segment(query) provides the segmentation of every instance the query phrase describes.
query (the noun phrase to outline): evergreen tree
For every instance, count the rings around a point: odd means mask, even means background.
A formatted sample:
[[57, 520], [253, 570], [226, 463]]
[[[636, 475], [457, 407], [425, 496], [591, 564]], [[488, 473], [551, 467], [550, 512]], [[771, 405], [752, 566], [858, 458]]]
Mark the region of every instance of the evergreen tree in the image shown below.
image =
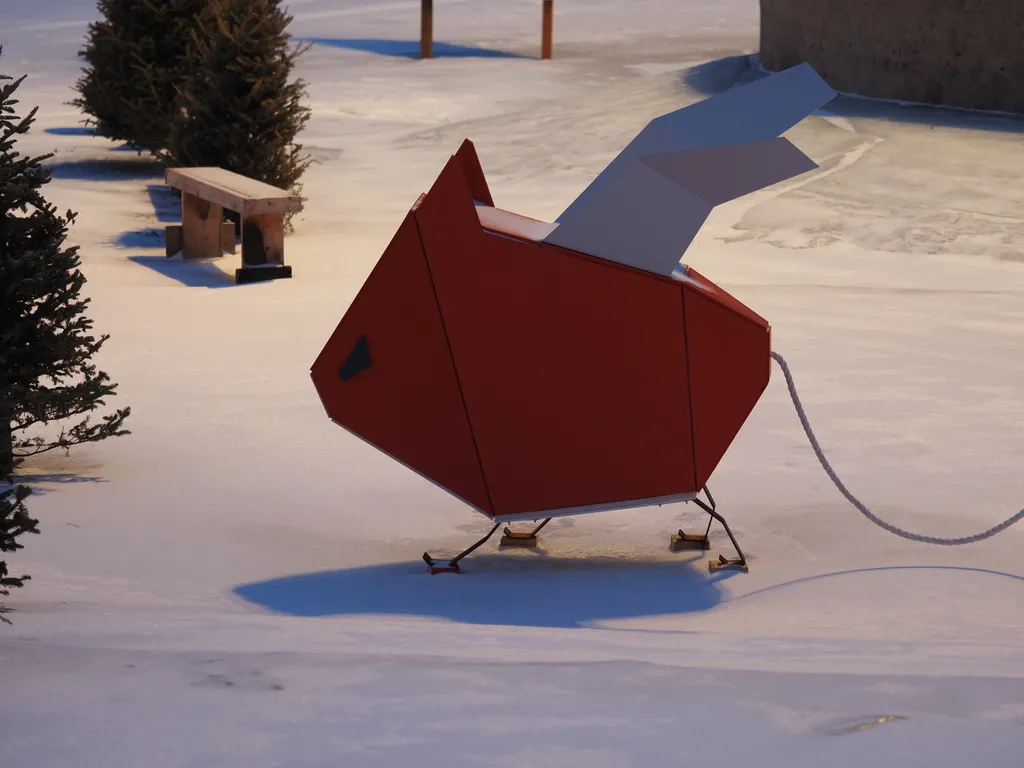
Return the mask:
[[[7, 486], [0, 484], [0, 553], [12, 552], [24, 547], [16, 539], [26, 533], [38, 534], [38, 521], [29, 516], [23, 502], [32, 493], [27, 486]], [[0, 596], [8, 595], [11, 588], [22, 587], [29, 576], [13, 577], [9, 576], [6, 561], [0, 561]], [[5, 609], [0, 605], [0, 615]], [[6, 621], [1, 614], [0, 620]]]
[[310, 117], [310, 110], [301, 104], [307, 86], [301, 79], [289, 80], [296, 60], [305, 48], [293, 47], [286, 29], [292, 18], [280, 7], [280, 0], [213, 0], [200, 17], [193, 35], [192, 63], [178, 88], [180, 100], [168, 153], [170, 164], [186, 166], [218, 166], [278, 187], [300, 192], [299, 179], [312, 160], [303, 156], [295, 139]]
[[[91, 424], [88, 414], [105, 404], [104, 398], [114, 393], [116, 386], [89, 361], [109, 337], [94, 338], [89, 333], [93, 323], [83, 315], [89, 300], [78, 297], [86, 278], [79, 270], [78, 247], [63, 248], [69, 226], [77, 215], [69, 210], [63, 218], [39, 191], [50, 179], [50, 171], [41, 164], [52, 155], [28, 158], [13, 149], [18, 136], [26, 134], [35, 118], [36, 108], [23, 117], [16, 116], [14, 93], [24, 80], [0, 75], [0, 479], [10, 476], [21, 457], [129, 433], [121, 427], [131, 409], [123, 408], [103, 417], [100, 424]], [[27, 436], [27, 430], [84, 415], [84, 419], [61, 429], [57, 437]]]
[[87, 114], [101, 136], [126, 142], [137, 149], [158, 153], [166, 148], [176, 105], [175, 83], [180, 80], [188, 63], [188, 51], [197, 14], [210, 4], [210, 0], [98, 0], [98, 6], [102, 19], [89, 25], [86, 47], [79, 54], [88, 64], [75, 88], [82, 96], [71, 103]]

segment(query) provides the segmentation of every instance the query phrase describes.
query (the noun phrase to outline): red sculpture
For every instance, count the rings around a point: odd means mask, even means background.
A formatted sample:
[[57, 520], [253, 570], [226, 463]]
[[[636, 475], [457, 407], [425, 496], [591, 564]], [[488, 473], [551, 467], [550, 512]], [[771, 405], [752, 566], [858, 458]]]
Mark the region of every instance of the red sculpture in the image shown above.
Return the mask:
[[[536, 534], [551, 517], [692, 500], [724, 525], [740, 557], [710, 564], [746, 570], [745, 560], [705, 484], [770, 381], [770, 324], [703, 275], [677, 262], [713, 206], [817, 167], [779, 134], [830, 99], [832, 92], [809, 67], [802, 65], [654, 120], [553, 225], [496, 208], [472, 143], [467, 139], [429, 191], [415, 203], [313, 366], [311, 377], [331, 419], [495, 521], [489, 535], [445, 564], [423, 555], [432, 572], [459, 571], [459, 560], [489, 538], [503, 522], [544, 520], [533, 532], [505, 531], [504, 544], [536, 543]], [[674, 548], [708, 549], [708, 536], [680, 533], [673, 537]], [[705, 130], [725, 113], [733, 130]], [[736, 106], [761, 111], [754, 121], [736, 113]], [[783, 104], [765, 114], [766, 95]]]

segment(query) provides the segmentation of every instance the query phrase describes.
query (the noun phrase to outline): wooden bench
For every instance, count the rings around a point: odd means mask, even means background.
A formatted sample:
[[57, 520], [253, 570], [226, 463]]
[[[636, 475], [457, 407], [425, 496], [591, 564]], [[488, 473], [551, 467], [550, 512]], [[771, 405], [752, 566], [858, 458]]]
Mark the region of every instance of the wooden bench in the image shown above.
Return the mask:
[[235, 253], [235, 224], [224, 220], [224, 208], [234, 211], [241, 216], [242, 267], [236, 270], [236, 283], [244, 283], [291, 277], [291, 267], [284, 264], [284, 215], [302, 210], [302, 199], [281, 189], [217, 167], [169, 168], [165, 175], [166, 185], [182, 192], [182, 224], [165, 227], [166, 256], [181, 252], [185, 259], [221, 257], [225, 251]]

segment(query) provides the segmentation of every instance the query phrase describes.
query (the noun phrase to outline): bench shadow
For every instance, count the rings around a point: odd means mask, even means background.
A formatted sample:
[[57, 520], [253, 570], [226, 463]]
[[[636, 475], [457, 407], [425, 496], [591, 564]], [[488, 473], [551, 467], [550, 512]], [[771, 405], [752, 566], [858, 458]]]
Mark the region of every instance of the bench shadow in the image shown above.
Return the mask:
[[[416, 40], [403, 40], [364, 38], [301, 38], [301, 42], [358, 51], [399, 58], [420, 59], [420, 42]], [[522, 54], [472, 46], [459, 45], [440, 42], [433, 42], [433, 58], [504, 58], [527, 59], [537, 58]]]
[[[179, 258], [168, 258], [164, 256], [147, 256], [137, 255], [128, 257], [130, 261], [150, 269], [187, 287], [223, 288], [235, 285], [234, 277], [222, 271], [209, 261], [198, 260], [187, 262]], [[145, 244], [152, 246], [152, 242]]]
[[161, 229], [155, 228], [146, 228], [139, 230], [123, 232], [113, 239], [112, 243], [118, 247], [130, 249], [163, 247], [164, 243], [164, 233]]
[[[1024, 116], [1004, 113], [892, 101], [841, 93], [823, 107], [823, 111], [838, 117], [872, 119], [923, 125], [1011, 133], [1024, 133]], [[723, 92], [735, 86], [767, 77], [769, 73], [762, 69], [756, 56], [738, 55], [715, 59], [687, 69], [681, 75], [682, 84], [704, 95], [710, 96]]]
[[495, 555], [475, 557], [465, 564], [463, 574], [430, 575], [422, 562], [406, 562], [288, 576], [236, 587], [232, 593], [246, 601], [271, 612], [293, 616], [396, 615], [437, 617], [468, 624], [508, 625], [570, 628], [583, 627], [594, 621], [708, 611], [723, 601], [718, 582], [729, 575], [710, 576], [693, 565], [704, 561], [640, 561], [611, 558], [524, 557]]
[[[169, 258], [165, 256], [135, 255], [127, 258], [135, 263], [148, 268], [187, 287], [221, 288], [236, 285], [233, 274], [227, 274], [216, 266], [213, 260], [201, 260], [185, 261], [181, 257]], [[146, 190], [157, 221], [161, 223], [179, 223], [181, 219], [181, 201], [175, 191], [163, 183], [146, 185]], [[141, 229], [122, 232], [112, 241], [115, 246], [127, 249], [156, 248], [163, 249], [165, 244], [164, 227], [146, 227]]]
[[181, 201], [174, 190], [164, 184], [151, 184], [146, 186], [146, 191], [154, 210], [157, 220], [164, 223], [180, 223], [181, 217]]
[[58, 179], [96, 181], [115, 181], [163, 177], [163, 168], [156, 161], [146, 160], [110, 159], [102, 160], [64, 161], [47, 164], [53, 178]]

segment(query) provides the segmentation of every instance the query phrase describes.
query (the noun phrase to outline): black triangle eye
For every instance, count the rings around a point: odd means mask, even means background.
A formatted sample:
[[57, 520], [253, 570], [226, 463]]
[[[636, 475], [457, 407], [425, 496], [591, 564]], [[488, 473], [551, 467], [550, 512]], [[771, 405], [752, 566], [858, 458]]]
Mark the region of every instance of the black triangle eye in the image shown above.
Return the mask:
[[372, 365], [372, 361], [366, 337], [362, 335], [358, 340], [339, 370], [339, 376], [342, 381], [348, 381]]

